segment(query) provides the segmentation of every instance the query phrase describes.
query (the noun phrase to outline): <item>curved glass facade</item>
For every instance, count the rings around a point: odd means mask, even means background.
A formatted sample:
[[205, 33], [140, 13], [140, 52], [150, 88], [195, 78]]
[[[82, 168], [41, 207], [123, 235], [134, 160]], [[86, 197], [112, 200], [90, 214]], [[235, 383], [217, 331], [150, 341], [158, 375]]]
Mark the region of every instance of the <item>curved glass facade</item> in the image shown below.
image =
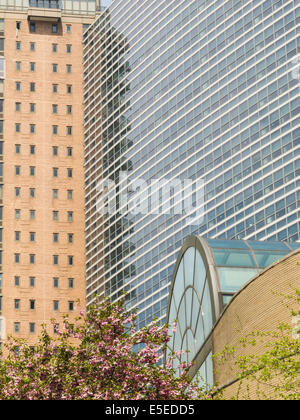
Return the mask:
[[[295, 75], [295, 60], [300, 51], [299, 23], [300, 17], [300, 0], [181, 0], [115, 0], [84, 34], [85, 94], [86, 205], [87, 303], [93, 302], [96, 291], [116, 299], [124, 289], [128, 292], [128, 307], [138, 307], [138, 325], [142, 327], [156, 317], [165, 320], [170, 281], [176, 256], [186, 237], [191, 234], [213, 238], [282, 241], [295, 241], [299, 240], [300, 200], [300, 174], [299, 81]], [[145, 212], [127, 212], [121, 201], [121, 194], [126, 188], [119, 184], [123, 170], [133, 180], [142, 179], [149, 185], [153, 179], [205, 181], [203, 218], [198, 224], [188, 225], [185, 214], [153, 214]], [[107, 179], [119, 186], [115, 202], [109, 214], [100, 214], [97, 210], [98, 183]], [[198, 203], [193, 196], [194, 211]], [[250, 265], [249, 272], [257, 268]]]
[[257, 275], [265, 268], [269, 266], [294, 250], [300, 249], [300, 244], [292, 244], [280, 242], [264, 242], [240, 240], [217, 240], [189, 237], [184, 244], [178, 257], [173, 275], [167, 315], [167, 321], [170, 325], [176, 320], [177, 327], [175, 333], [170, 333], [171, 339], [168, 344], [169, 352], [181, 352], [173, 364], [176, 369], [181, 362], [191, 362], [197, 360], [199, 371], [205, 383], [212, 384], [211, 346], [209, 340], [213, 325], [218, 319], [224, 307], [235, 293], [239, 290], [252, 278]]

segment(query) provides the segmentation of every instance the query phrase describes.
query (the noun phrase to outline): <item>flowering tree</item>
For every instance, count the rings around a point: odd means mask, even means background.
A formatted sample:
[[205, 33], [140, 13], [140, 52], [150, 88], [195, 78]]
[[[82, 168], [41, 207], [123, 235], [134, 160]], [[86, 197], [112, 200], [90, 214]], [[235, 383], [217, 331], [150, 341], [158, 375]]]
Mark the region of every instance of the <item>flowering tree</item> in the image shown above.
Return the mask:
[[[76, 325], [71, 325], [66, 317], [63, 329], [58, 332], [56, 339], [51, 338], [44, 329], [35, 348], [11, 338], [7, 343], [8, 355], [0, 364], [0, 399], [60, 400], [91, 399], [117, 400], [122, 399], [166, 400], [183, 399], [204, 399], [210, 396], [203, 390], [192, 385], [186, 373], [186, 366], [182, 366], [182, 374], [178, 376], [168, 363], [167, 368], [158, 364], [161, 350], [169, 340], [167, 327], [161, 328], [154, 323], [140, 330], [135, 330], [135, 316], [124, 310], [122, 301], [112, 304], [107, 299], [99, 305], [93, 306], [85, 317], [81, 316], [76, 321]], [[15, 350], [18, 345], [18, 354]]]

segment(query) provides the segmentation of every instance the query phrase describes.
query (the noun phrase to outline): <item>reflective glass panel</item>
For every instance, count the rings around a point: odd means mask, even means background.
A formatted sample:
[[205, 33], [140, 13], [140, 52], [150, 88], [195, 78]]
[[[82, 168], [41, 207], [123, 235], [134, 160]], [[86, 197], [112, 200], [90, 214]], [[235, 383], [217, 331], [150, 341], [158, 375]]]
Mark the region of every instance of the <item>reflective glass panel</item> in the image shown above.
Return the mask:
[[248, 267], [256, 267], [256, 265], [250, 252], [250, 251], [227, 249], [229, 250], [212, 249], [215, 260], [216, 266], [225, 266]]
[[185, 300], [184, 297], [180, 305], [180, 307], [178, 313], [178, 322], [180, 326], [182, 333], [184, 333], [186, 326], [186, 322], [185, 305]]
[[289, 251], [283, 252], [285, 251], [279, 252], [280, 251], [274, 252], [276, 251], [268, 252], [260, 252], [254, 251], [254, 253], [258, 266], [261, 268], [267, 267], [289, 253]]
[[242, 241], [238, 240], [230, 240], [226, 241], [210, 239], [206, 239], [206, 241], [208, 244], [210, 246], [214, 248], [224, 248], [226, 249], [230, 247], [230, 248], [237, 249], [248, 249], [248, 247], [246, 243]]
[[195, 337], [197, 349], [200, 349], [204, 341], [205, 336], [204, 335], [204, 331], [202, 314], [201, 312], [199, 313], [198, 322], [196, 326]]
[[178, 308], [180, 302], [179, 301], [184, 292], [184, 277], [183, 262], [183, 258], [180, 263], [177, 271], [176, 278], [174, 286], [173, 297], [175, 301], [177, 308]]
[[193, 285], [194, 264], [195, 256], [195, 248], [193, 247], [189, 247], [191, 248], [188, 248], [184, 255], [184, 260], [185, 280], [185, 287], [187, 287], [189, 285]]
[[223, 292], [236, 292], [246, 283], [253, 277], [260, 272], [256, 269], [247, 268], [229, 267], [218, 267], [217, 269], [219, 277], [221, 290]]
[[194, 287], [198, 294], [199, 298], [200, 299], [201, 299], [206, 276], [206, 270], [202, 259], [200, 253], [196, 249], [195, 268], [194, 283]]
[[186, 291], [185, 297], [186, 305], [187, 327], [191, 325], [191, 318], [192, 308], [193, 294], [193, 290], [192, 288], [188, 288]]
[[204, 328], [205, 336], [206, 338], [208, 336], [211, 330], [213, 325], [212, 316], [212, 309], [209, 289], [208, 282], [206, 282], [202, 301], [202, 305], [201, 310], [202, 308], [202, 315], [204, 324]]
[[288, 250], [288, 248], [286, 244], [282, 242], [274, 242], [264, 241], [266, 242], [260, 241], [247, 241], [247, 242], [252, 249], [261, 250]]

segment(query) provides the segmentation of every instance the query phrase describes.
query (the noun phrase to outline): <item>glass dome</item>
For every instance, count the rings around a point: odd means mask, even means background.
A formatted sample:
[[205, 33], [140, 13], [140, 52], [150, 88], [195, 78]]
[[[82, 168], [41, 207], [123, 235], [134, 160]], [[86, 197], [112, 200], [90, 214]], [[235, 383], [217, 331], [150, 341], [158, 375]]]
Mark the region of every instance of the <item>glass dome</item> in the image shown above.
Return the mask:
[[211, 349], [210, 336], [214, 324], [219, 317], [225, 305], [229, 303], [233, 295], [239, 290], [252, 278], [257, 275], [264, 269], [293, 251], [300, 248], [300, 243], [266, 242], [239, 240], [227, 240], [205, 239], [191, 236], [185, 242], [178, 256], [173, 275], [169, 299], [167, 315], [167, 321], [170, 326], [175, 320], [177, 324], [176, 333], [170, 333], [171, 339], [168, 345], [167, 355], [173, 352], [179, 352], [173, 367], [177, 368], [180, 363], [193, 361], [194, 367], [191, 368], [194, 374], [198, 370], [206, 376], [202, 379], [210, 384], [212, 380], [212, 364], [207, 362]]

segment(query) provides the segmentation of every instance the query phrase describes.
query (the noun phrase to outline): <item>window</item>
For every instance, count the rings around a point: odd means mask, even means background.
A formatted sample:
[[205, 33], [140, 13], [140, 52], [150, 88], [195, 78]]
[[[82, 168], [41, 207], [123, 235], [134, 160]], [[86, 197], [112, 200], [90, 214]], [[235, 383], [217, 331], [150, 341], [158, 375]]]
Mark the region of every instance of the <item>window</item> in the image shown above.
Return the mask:
[[30, 32], [35, 32], [36, 28], [36, 26], [34, 22], [30, 22], [29, 28], [30, 26]]
[[70, 94], [72, 93], [72, 85], [67, 85], [67, 93]]
[[54, 265], [58, 265], [59, 261], [59, 256], [57, 255], [53, 255], [53, 263]]
[[35, 42], [30, 42], [30, 49], [31, 51], [35, 51]]
[[58, 25], [56, 24], [52, 24], [52, 33], [57, 33], [58, 31]]
[[20, 21], [16, 21], [16, 29], [19, 30], [21, 29], [21, 22]]
[[35, 277], [29, 277], [29, 286], [31, 287], [35, 287]]
[[69, 311], [74, 311], [74, 301], [69, 301], [68, 303], [68, 307]]
[[34, 198], [35, 196], [35, 188], [29, 188], [29, 192], [30, 198]]
[[30, 62], [30, 71], [33, 72], [35, 71], [35, 62]]
[[58, 70], [58, 65], [56, 64], [52, 64], [52, 72], [56, 73]]
[[30, 176], [34, 176], [35, 174], [35, 167], [34, 166], [30, 166], [30, 168], [29, 172]]
[[73, 190], [67, 190], [67, 198], [68, 200], [72, 200], [73, 198]]
[[30, 220], [34, 220], [35, 218], [35, 210], [31, 210], [29, 211], [30, 219]]
[[67, 216], [68, 214], [68, 221], [71, 222], [73, 221], [73, 212], [72, 211], [68, 211]]
[[30, 148], [30, 154], [33, 155], [35, 154], [35, 145], [31, 145], [29, 146]]
[[35, 91], [35, 82], [30, 82], [30, 91], [33, 92]]
[[30, 133], [33, 134], [35, 133], [35, 124], [30, 124]]
[[35, 103], [30, 103], [30, 112], [35, 112]]
[[21, 103], [20, 102], [16, 102], [15, 105], [15, 110], [16, 112], [20, 112], [21, 110]]
[[57, 233], [53, 233], [53, 241], [54, 243], [58, 243], [59, 241], [59, 234]]
[[58, 156], [58, 146], [53, 146], [52, 148], [53, 156]]
[[15, 152], [16, 154], [20, 154], [21, 150], [21, 145], [19, 144], [15, 144]]
[[58, 105], [56, 104], [52, 104], [52, 113], [57, 114], [58, 110]]
[[52, 45], [52, 52], [57, 52], [57, 45], [58, 44], [54, 43]]
[[68, 265], [73, 265], [74, 257], [72, 256], [68, 256]]
[[71, 168], [67, 168], [67, 174], [68, 178], [72, 178], [73, 173], [73, 169]]
[[67, 135], [72, 135], [72, 126], [67, 126]]
[[14, 299], [14, 309], [18, 310], [19, 308], [20, 310], [20, 299]]
[[53, 219], [54, 221], [58, 221], [59, 216], [59, 212], [57, 211], [53, 211]]
[[15, 218], [16, 220], [20, 219], [21, 211], [20, 209], [15, 209]]
[[29, 301], [29, 308], [30, 310], [34, 310], [35, 308], [35, 300], [31, 299]]
[[73, 151], [72, 147], [67, 147], [67, 156], [71, 157], [72, 155], [72, 151]]
[[58, 177], [58, 168], [53, 168], [53, 177]]
[[15, 84], [16, 88], [16, 91], [20, 91], [21, 89], [21, 82], [17, 81]]
[[14, 276], [14, 285], [17, 287], [21, 286], [20, 285], [20, 277], [18, 276]]
[[29, 238], [30, 242], [34, 242], [35, 241], [35, 237], [36, 233], [34, 232], [30, 232], [29, 234]]
[[58, 189], [53, 189], [53, 199], [58, 199]]
[[53, 125], [52, 128], [52, 133], [55, 135], [59, 134], [58, 133], [58, 126], [57, 125]]
[[72, 114], [72, 105], [67, 105], [67, 114]]
[[73, 233], [68, 233], [68, 241], [69, 243], [73, 243], [74, 235]]
[[16, 61], [16, 70], [19, 71], [21, 70], [21, 62], [20, 61]]
[[59, 278], [55, 277], [53, 279], [53, 286], [54, 288], [58, 288], [59, 286]]
[[59, 309], [59, 301], [55, 300], [53, 302], [53, 309], [54, 311], [58, 311]]
[[71, 73], [72, 71], [72, 65], [68, 64], [66, 66], [66, 71], [67, 73]]
[[67, 44], [66, 47], [66, 51], [67, 53], [71, 53], [72, 49], [72, 45], [71, 44]]
[[21, 263], [20, 262], [20, 254], [19, 253], [15, 253], [14, 256], [14, 262], [17, 264]]
[[29, 331], [30, 333], [34, 333], [35, 331], [35, 323], [31, 322], [29, 324]]
[[21, 188], [19, 187], [15, 187], [15, 197], [20, 197]]
[[20, 175], [21, 173], [21, 167], [18, 165], [16, 165], [15, 168], [15, 175]]
[[15, 123], [15, 130], [18, 134], [21, 130], [21, 124], [19, 123]]
[[16, 41], [16, 50], [21, 50], [21, 41]]
[[14, 322], [14, 331], [15, 333], [19, 333], [20, 331], [20, 322]]
[[57, 93], [58, 91], [58, 85], [56, 84], [52, 84], [52, 91], [53, 93]]
[[21, 232], [19, 231], [15, 231], [15, 241], [20, 241], [21, 236]]
[[66, 31], [67, 33], [71, 33], [71, 26], [72, 25], [68, 24], [66, 26]]
[[35, 254], [30, 254], [29, 256], [29, 260], [30, 264], [35, 264]]
[[72, 278], [68, 278], [68, 286], [69, 288], [73, 288], [74, 286], [74, 279]]

